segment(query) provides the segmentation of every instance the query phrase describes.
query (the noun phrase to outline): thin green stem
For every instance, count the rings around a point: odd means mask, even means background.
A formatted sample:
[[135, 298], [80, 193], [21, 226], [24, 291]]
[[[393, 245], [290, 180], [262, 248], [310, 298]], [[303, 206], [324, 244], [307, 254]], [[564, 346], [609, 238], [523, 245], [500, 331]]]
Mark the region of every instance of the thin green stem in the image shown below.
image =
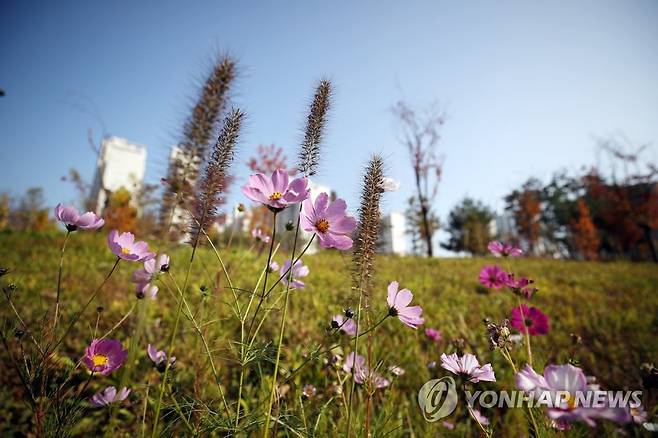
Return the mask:
[[107, 282], [115, 270], [121, 260], [118, 256], [113, 266], [103, 281], [92, 294], [89, 299], [78, 313], [74, 317], [68, 326], [64, 333], [54, 345], [52, 348], [46, 348], [44, 354], [44, 358], [52, 352], [54, 352], [67, 336], [76, 323], [96, 297], [103, 287]]
[[[274, 369], [270, 393], [270, 398], [266, 414], [265, 429], [264, 427], [263, 438], [267, 437], [269, 433], [269, 427], [272, 409], [276, 391], [282, 344], [284, 335], [290, 294], [290, 285], [292, 281], [294, 261], [299, 234], [301, 211], [302, 206], [300, 205], [299, 207], [294, 241], [290, 261], [290, 267], [288, 273], [288, 280], [286, 286], [283, 313], [280, 326], [280, 330]], [[263, 291], [264, 294], [265, 287]]]
[[[281, 280], [283, 278], [291, 272], [292, 266], [299, 261], [308, 249], [314, 238], [315, 234], [310, 238], [311, 239], [302, 252], [294, 261], [288, 269], [282, 274], [274, 285], [270, 287], [265, 296], [266, 300], [269, 297], [274, 288]], [[249, 343], [249, 347], [252, 346], [267, 316], [272, 310], [272, 306], [266, 310], [264, 315], [260, 323], [256, 327], [256, 328], [251, 336], [251, 340]]]
[[313, 234], [308, 242], [300, 254], [296, 257], [292, 257], [293, 260], [289, 268], [283, 272], [278, 278], [270, 287], [265, 295], [265, 298], [269, 297], [269, 296], [277, 285], [288, 275], [295, 263], [299, 261], [307, 251], [313, 242], [316, 235], [317, 234]]
[[[352, 366], [351, 372], [352, 378], [350, 393], [348, 401], [348, 412], [347, 427], [346, 436], [349, 438], [351, 434], [352, 405], [353, 401], [353, 396], [355, 391], [356, 385], [355, 376], [356, 366]], [[359, 299], [357, 312], [356, 329], [358, 334], [360, 326], [362, 307], [362, 300], [363, 294], [361, 290], [359, 290]], [[356, 357], [358, 350], [358, 340], [360, 336], [354, 336], [354, 359], [356, 363]]]
[[204, 230], [201, 230], [209, 243], [215, 254], [219, 262], [234, 297], [235, 302], [237, 310], [238, 317], [241, 319], [242, 318], [238, 298], [235, 292], [235, 289], [231, 280], [229, 274], [225, 265], [217, 249], [211, 239]]
[[8, 292], [3, 288], [3, 294], [7, 302], [11, 308], [18, 320], [23, 329], [33, 342], [41, 354], [45, 357], [45, 353], [40, 344], [34, 336], [28, 326], [20, 315], [13, 302]]
[[169, 394], [174, 406], [174, 409], [185, 424], [186, 426], [193, 435], [196, 435], [196, 431], [189, 422], [187, 418], [183, 413], [174, 395], [170, 384], [169, 386], [168, 384]]
[[[222, 400], [225, 408], [229, 413], [229, 408], [222, 389], [218, 371], [214, 363], [209, 345], [200, 327], [192, 313], [191, 309], [180, 288], [172, 275], [168, 271], [167, 273], [178, 292], [182, 301], [186, 308], [188, 314], [187, 317], [192, 324], [194, 329], [200, 337], [210, 365], [213, 376]], [[168, 357], [171, 357], [171, 352]]]
[[150, 381], [147, 380], [146, 392], [145, 394], [144, 401], [144, 405], [142, 414], [141, 429], [141, 435], [139, 435], [143, 438], [145, 436], [146, 430], [146, 415], [148, 404], [148, 399], [150, 387]]
[[66, 247], [70, 232], [71, 231], [67, 230], [63, 244], [61, 249], [61, 253], [59, 262], [58, 277], [57, 281], [56, 302], [54, 315], [53, 330], [53, 336], [55, 333], [58, 321], [60, 303], [61, 281], [63, 268], [63, 264]]
[[[168, 358], [172, 356], [181, 315], [182, 313], [184, 299], [184, 295], [187, 288], [192, 265], [196, 251], [196, 243], [192, 248], [191, 256], [188, 265], [183, 285], [181, 297], [179, 301], [178, 307], [167, 356]], [[163, 375], [156, 407], [153, 429], [152, 430], [152, 438], [154, 438], [157, 434], [160, 410], [169, 371], [170, 367], [170, 363], [167, 359], [165, 370]], [[196, 241], [198, 241], [198, 232]]]
[[528, 364], [532, 367], [533, 363], [532, 350], [531, 352], [530, 336], [528, 327], [526, 325], [525, 317], [520, 299], [517, 295], [517, 301], [519, 309], [521, 316], [522, 325], [525, 331], [526, 343], [528, 358]]
[[275, 211], [273, 214], [273, 228], [270, 245], [268, 257], [266, 264], [265, 280], [264, 280], [262, 292], [257, 306], [253, 316], [250, 323], [249, 328], [247, 332], [249, 337], [251, 335], [251, 331], [257, 315], [266, 297], [266, 291], [268, 279], [270, 271], [270, 266], [272, 258], [274, 243], [276, 235], [276, 220], [277, 214]]
[[386, 314], [383, 318], [374, 325], [367, 330], [357, 335], [357, 337], [360, 337], [371, 332], [384, 322], [390, 315], [388, 314]]

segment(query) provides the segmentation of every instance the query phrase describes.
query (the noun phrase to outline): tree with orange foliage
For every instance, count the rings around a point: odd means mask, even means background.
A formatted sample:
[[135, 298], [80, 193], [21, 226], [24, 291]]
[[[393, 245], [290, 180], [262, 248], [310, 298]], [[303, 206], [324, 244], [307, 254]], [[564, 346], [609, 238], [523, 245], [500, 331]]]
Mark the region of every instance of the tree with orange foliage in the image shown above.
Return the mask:
[[130, 191], [122, 187], [110, 194], [109, 203], [105, 210], [105, 220], [107, 229], [115, 229], [124, 232], [129, 231], [134, 232], [137, 225], [137, 209], [131, 205], [131, 200], [132, 196]]
[[600, 244], [600, 239], [596, 228], [592, 220], [589, 209], [582, 198], [577, 201], [578, 219], [573, 222], [571, 227], [574, 244], [575, 249], [586, 259], [590, 260], [594, 260], [598, 259], [598, 252]]
[[518, 234], [529, 245], [529, 253], [535, 254], [541, 230], [541, 202], [542, 198], [541, 193], [542, 186], [540, 181], [535, 179], [530, 179], [522, 186], [521, 190], [516, 190], [505, 198], [507, 204], [506, 209], [511, 212], [514, 218]]

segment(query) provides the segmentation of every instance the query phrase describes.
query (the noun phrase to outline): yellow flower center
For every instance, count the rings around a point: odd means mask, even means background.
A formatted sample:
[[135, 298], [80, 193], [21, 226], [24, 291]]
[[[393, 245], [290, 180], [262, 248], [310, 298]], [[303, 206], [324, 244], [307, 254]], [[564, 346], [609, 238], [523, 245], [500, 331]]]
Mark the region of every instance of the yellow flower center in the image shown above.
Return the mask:
[[108, 361], [108, 357], [105, 355], [99, 354], [95, 354], [92, 358], [93, 365], [96, 366], [102, 366], [107, 365]]
[[121, 251], [122, 251], [123, 254], [130, 254], [130, 248], [122, 247]]
[[282, 193], [280, 192], [273, 192], [269, 197], [269, 199], [274, 201], [279, 200], [282, 198]]
[[570, 394], [568, 394], [567, 393], [565, 403], [566, 401], [569, 410], [572, 410], [576, 408], [576, 398]]
[[316, 223], [315, 225], [318, 231], [322, 233], [326, 233], [329, 229], [330, 225], [327, 219], [319, 219]]

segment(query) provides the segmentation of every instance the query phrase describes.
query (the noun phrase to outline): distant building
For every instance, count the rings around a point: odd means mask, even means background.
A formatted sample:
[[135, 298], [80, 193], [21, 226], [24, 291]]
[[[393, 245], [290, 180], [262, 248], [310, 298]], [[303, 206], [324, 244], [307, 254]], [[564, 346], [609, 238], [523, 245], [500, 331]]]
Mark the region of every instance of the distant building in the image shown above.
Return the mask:
[[393, 212], [388, 215], [382, 217], [380, 228], [379, 244], [379, 248], [382, 253], [404, 255], [408, 253], [407, 246], [406, 219], [403, 213], [397, 212]]
[[222, 210], [230, 210], [219, 214], [218, 219], [213, 225], [217, 233], [224, 233], [228, 231], [240, 232], [246, 235], [250, 230], [249, 224], [252, 216], [251, 211], [247, 209], [241, 212], [238, 206], [239, 204], [235, 204], [232, 208], [227, 206]]
[[[199, 167], [198, 159], [194, 161], [186, 156], [182, 149], [178, 145], [173, 145], [170, 150], [169, 160], [168, 164], [169, 168], [168, 172], [169, 178], [176, 179], [191, 179], [185, 175], [186, 172], [193, 173], [188, 170], [193, 169], [195, 174]], [[167, 217], [167, 223], [171, 225], [177, 225], [181, 224], [188, 225], [190, 221], [190, 216], [188, 211], [177, 204], [173, 209], [173, 211], [165, 212], [172, 217]]]
[[95, 207], [96, 212], [100, 214], [108, 202], [111, 193], [123, 187], [132, 193], [141, 189], [144, 177], [147, 152], [145, 146], [134, 144], [123, 138], [117, 137], [107, 137], [102, 140], [97, 162], [97, 167], [91, 194]]
[[515, 221], [512, 215], [506, 212], [501, 215], [496, 214], [489, 224], [489, 229], [491, 236], [504, 241], [514, 241], [518, 239], [518, 234], [516, 230], [516, 226]]

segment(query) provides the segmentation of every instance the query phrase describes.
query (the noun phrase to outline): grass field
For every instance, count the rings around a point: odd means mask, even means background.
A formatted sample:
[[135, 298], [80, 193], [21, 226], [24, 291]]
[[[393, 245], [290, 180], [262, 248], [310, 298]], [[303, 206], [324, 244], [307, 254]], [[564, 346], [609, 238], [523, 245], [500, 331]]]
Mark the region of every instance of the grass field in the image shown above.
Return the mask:
[[[376, 437], [388, 432], [393, 436], [471, 436], [477, 434], [477, 425], [465, 418], [465, 410], [460, 408], [447, 419], [457, 425], [451, 432], [439, 423], [426, 423], [415, 400], [420, 386], [432, 377], [449, 374], [439, 367], [431, 371], [426, 365], [455, 350], [454, 342], [463, 338], [464, 351], [475, 353], [481, 362], [492, 362], [498, 382], [480, 387], [514, 389], [513, 372], [500, 354], [489, 350], [483, 321], [484, 317], [500, 323], [516, 304], [516, 297], [507, 291], [488, 291], [476, 281], [481, 266], [501, 261], [492, 259], [433, 259], [381, 256], [377, 260], [371, 303], [373, 320], [386, 313], [386, 285], [394, 279], [414, 293], [414, 303], [423, 306], [426, 326], [442, 330], [442, 342], [432, 344], [421, 329], [414, 331], [389, 317], [372, 338], [383, 370], [397, 364], [407, 372], [393, 379], [392, 387], [375, 393], [373, 429]], [[640, 364], [658, 360], [658, 268], [652, 264], [603, 263], [530, 259], [514, 259], [512, 270], [535, 279], [539, 290], [531, 302], [550, 317], [551, 333], [532, 339], [535, 369], [541, 370], [546, 363], [562, 364], [574, 359], [606, 389], [642, 389]], [[156, 300], [136, 300], [129, 274], [138, 264], [121, 263], [79, 325], [65, 340], [59, 355], [76, 363], [93, 337], [97, 306], [102, 306], [96, 333], [109, 331], [137, 302], [137, 306], [111, 337], [135, 346], [126, 367], [112, 375], [92, 381], [85, 396], [110, 385], [131, 387], [129, 400], [117, 410], [89, 409], [73, 434], [99, 434], [105, 429], [122, 431], [126, 436], [140, 433], [144, 409], [148, 425], [160, 377], [145, 354], [148, 342], [166, 350], [176, 308], [174, 293], [162, 284]], [[310, 270], [306, 289], [293, 292], [283, 360], [284, 372], [302, 364], [306, 355], [322, 342], [333, 315], [348, 307], [356, 307], [356, 297], [350, 290], [350, 256], [324, 251], [302, 258]], [[219, 368], [221, 383], [228, 398], [235, 401], [240, 371], [236, 353], [240, 327], [230, 312], [231, 295], [214, 253], [204, 246], [193, 265], [189, 292], [191, 308], [202, 325]], [[1, 283], [16, 283], [15, 303], [24, 319], [36, 327], [45, 313], [53, 308], [62, 234], [33, 235], [0, 233], [0, 265], [11, 270]], [[344, 402], [336, 388], [337, 371], [317, 359], [293, 377], [283, 390], [290, 417], [285, 419], [295, 430], [282, 429], [289, 435], [326, 435], [336, 427]], [[171, 384], [183, 410], [198, 409], [190, 420], [209, 434], [220, 421], [218, 395], [197, 335], [184, 319], [175, 352], [177, 362]], [[79, 309], [113, 265], [114, 257], [105, 246], [104, 233], [89, 235], [75, 233], [69, 241], [62, 282], [63, 322]], [[7, 363], [5, 350], [0, 363], [0, 435], [18, 436], [33, 423], [21, 385]], [[243, 406], [248, 415], [267, 396], [273, 366], [266, 360], [278, 331], [278, 316], [267, 321], [260, 334], [263, 360], [250, 363]], [[223, 252], [235, 288], [252, 290], [267, 254], [240, 249]], [[493, 409], [482, 412], [490, 419], [496, 436], [523, 436], [529, 430], [523, 409]], [[172, 255], [171, 272], [181, 285], [191, 249], [186, 246], [170, 247], [149, 242], [156, 250]], [[611, 423], [593, 429], [577, 425], [568, 436], [612, 434], [618, 427]], [[170, 434], [185, 432], [169, 404], [166, 416]], [[279, 313], [281, 291], [277, 288], [265, 307], [275, 314]], [[13, 330], [15, 320], [8, 306], [3, 306], [4, 331]], [[317, 387], [317, 395], [301, 400], [300, 389], [308, 383]], [[520, 366], [526, 359], [524, 346], [513, 349], [514, 360]], [[352, 351], [346, 336], [335, 335], [331, 342], [340, 342], [344, 352]], [[82, 371], [72, 379], [79, 391], [87, 379]], [[192, 405], [192, 400], [204, 400], [207, 406]], [[364, 421], [361, 408], [354, 424]], [[285, 258], [280, 254], [274, 257], [280, 264]], [[582, 339], [576, 344], [572, 334]]]

